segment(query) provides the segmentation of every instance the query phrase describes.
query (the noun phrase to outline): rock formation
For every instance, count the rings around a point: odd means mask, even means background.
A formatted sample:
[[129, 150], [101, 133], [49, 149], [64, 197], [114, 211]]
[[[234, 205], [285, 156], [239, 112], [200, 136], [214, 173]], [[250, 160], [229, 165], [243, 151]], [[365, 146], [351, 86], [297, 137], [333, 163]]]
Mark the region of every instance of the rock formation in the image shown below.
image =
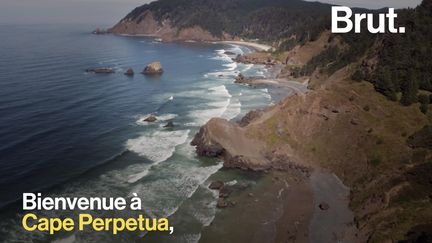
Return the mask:
[[115, 71], [111, 68], [101, 67], [103, 68], [97, 68], [87, 69], [86, 72], [90, 72], [98, 74], [108, 74], [115, 73]]
[[210, 189], [215, 190], [220, 190], [223, 186], [224, 188], [224, 182], [220, 181], [213, 181], [209, 186]]
[[124, 74], [124, 75], [129, 76], [133, 76], [134, 74], [134, 70], [131, 68], [129, 68]]
[[164, 71], [160, 62], [156, 61], [158, 62], [153, 62], [146, 66], [142, 73], [146, 75], [159, 75], [163, 73]]
[[157, 120], [156, 116], [152, 115], [151, 115], [145, 119], [144, 120], [144, 121], [149, 122], [156, 122]]

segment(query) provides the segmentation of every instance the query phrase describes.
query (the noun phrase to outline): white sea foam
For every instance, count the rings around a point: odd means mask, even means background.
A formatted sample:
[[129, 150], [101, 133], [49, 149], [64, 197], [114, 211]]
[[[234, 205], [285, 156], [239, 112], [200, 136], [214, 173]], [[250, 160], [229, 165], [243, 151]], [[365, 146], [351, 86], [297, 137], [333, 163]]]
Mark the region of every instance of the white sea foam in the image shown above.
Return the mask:
[[231, 44], [232, 48], [231, 47], [228, 51], [235, 53], [236, 55], [240, 55], [238, 54], [243, 55], [244, 53], [244, 52], [240, 47], [240, 46], [233, 44]]
[[226, 69], [228, 70], [226, 71], [222, 71], [210, 72], [206, 74], [204, 74], [205, 79], [206, 78], [213, 77], [213, 78], [218, 77], [218, 78], [222, 76], [225, 77], [231, 77], [231, 78], [236, 76], [236, 71]]
[[226, 69], [232, 71], [235, 70], [237, 67], [237, 63], [233, 62], [232, 63], [224, 64], [222, 65], [229, 68]]
[[241, 71], [244, 72], [245, 72], [251, 69], [254, 65], [255, 64], [245, 64], [244, 67], [245, 68]]
[[211, 166], [204, 167], [196, 166], [191, 166], [190, 164], [178, 163], [172, 163], [164, 167], [165, 173], [169, 173], [169, 176], [160, 177], [160, 178], [140, 184], [138, 184], [132, 189], [131, 193], [135, 193], [146, 196], [142, 200], [143, 208], [147, 215], [151, 217], [168, 217], [175, 213], [183, 202], [191, 197], [196, 191], [208, 178], [222, 167], [221, 163]]
[[[151, 134], [147, 134], [134, 139], [129, 139], [126, 144], [128, 150], [134, 152], [151, 160], [157, 164], [166, 160], [172, 156], [175, 151], [176, 146], [185, 143], [188, 137], [190, 130], [182, 130], [178, 131], [157, 131]], [[149, 168], [138, 173], [129, 176], [128, 182], [133, 183], [146, 176]]]
[[273, 99], [272, 98], [270, 94], [269, 93], [268, 89], [266, 88], [264, 89], [260, 89], [261, 92], [265, 94], [263, 95], [269, 100]]
[[212, 92], [211, 93], [212, 95], [216, 95], [222, 97], [232, 97], [228, 90], [227, 90], [225, 85], [222, 85], [220, 86], [215, 87], [207, 89]]
[[234, 119], [236, 117], [241, 113], [241, 104], [236, 98], [234, 102], [232, 98], [227, 108], [224, 113], [223, 112], [222, 118], [224, 118], [228, 120]]
[[176, 146], [185, 143], [187, 138], [190, 131], [188, 130], [180, 130], [178, 131], [157, 131], [151, 134], [141, 136], [137, 138], [127, 140], [127, 146], [128, 150], [132, 151], [151, 160], [155, 162], [162, 162], [171, 157], [174, 151]]
[[230, 63], [234, 61], [226, 54], [225, 53], [226, 50], [222, 49], [220, 50], [216, 50], [215, 53], [216, 51], [216, 56], [209, 58], [215, 60], [220, 60], [225, 62], [229, 62]]

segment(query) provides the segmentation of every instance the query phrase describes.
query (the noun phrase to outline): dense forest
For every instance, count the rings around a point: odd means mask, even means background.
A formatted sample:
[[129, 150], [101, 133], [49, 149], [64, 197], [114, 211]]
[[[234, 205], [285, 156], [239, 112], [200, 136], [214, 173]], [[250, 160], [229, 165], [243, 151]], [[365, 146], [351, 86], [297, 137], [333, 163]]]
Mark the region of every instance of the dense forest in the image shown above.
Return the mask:
[[[353, 80], [366, 80], [374, 84], [376, 90], [392, 100], [397, 101], [404, 105], [410, 105], [420, 101], [422, 111], [426, 113], [428, 104], [432, 102], [432, 26], [432, 0], [424, 0], [422, 4], [415, 9], [398, 10], [398, 25], [407, 27], [407, 34], [383, 34], [375, 35], [369, 34], [363, 25], [362, 34], [338, 34], [348, 48], [331, 47], [315, 57], [304, 66], [295, 70], [297, 76], [310, 75], [317, 67], [326, 72], [332, 73], [349, 64], [358, 62], [362, 59], [366, 60], [376, 59], [378, 63], [374, 64], [374, 68], [360, 64], [352, 76]], [[330, 28], [330, 5], [299, 0], [160, 0], [136, 8], [124, 18], [140, 23], [141, 13], [149, 9], [158, 21], [169, 19], [178, 29], [194, 26], [200, 26], [216, 36], [221, 36], [223, 32], [239, 37], [250, 39], [258, 39], [262, 42], [266, 42], [278, 47], [277, 53], [287, 51], [298, 45], [314, 40], [325, 30]], [[355, 12], [365, 12], [361, 9], [354, 9]], [[386, 12], [385, 8], [374, 13]]]
[[409, 105], [418, 101], [424, 104], [430, 103], [429, 94], [432, 90], [432, 1], [424, 1], [420, 6], [415, 9], [408, 9], [399, 12], [399, 25], [407, 27], [407, 34], [386, 34], [381, 37], [382, 49], [380, 47], [378, 68], [372, 74], [368, 74], [363, 70], [359, 70], [358, 74], [374, 84], [377, 90], [385, 95], [392, 100], [398, 100], [404, 105]]
[[137, 8], [124, 18], [139, 22], [140, 14], [146, 10], [150, 10], [155, 16], [157, 20], [161, 21], [165, 19], [170, 19], [174, 25], [180, 29], [197, 25], [202, 27], [216, 36], [221, 36], [223, 31], [232, 35], [252, 39], [259, 39], [264, 42], [278, 43], [283, 43], [281, 47], [291, 48], [291, 40], [303, 42], [316, 38], [324, 29], [329, 28], [330, 22], [330, 6], [325, 4], [308, 2], [297, 0], [220, 0], [216, 1], [212, 0], [160, 0], [142, 6]]
[[[298, 75], [309, 75], [318, 67], [330, 74], [351, 63], [356, 63], [363, 59], [363, 63], [359, 63], [352, 77], [354, 81], [366, 80], [374, 84], [376, 90], [392, 100], [407, 106], [417, 102], [421, 104], [420, 108], [423, 113], [427, 112], [428, 106], [432, 101], [432, 1], [427, 0], [415, 9], [398, 10], [397, 26], [405, 26], [407, 30], [406, 34], [393, 34], [389, 33], [376, 35], [368, 33], [366, 26], [362, 26], [363, 30], [361, 34], [348, 33], [339, 35], [350, 48], [342, 50], [336, 46], [327, 49], [315, 57], [295, 73]], [[367, 64], [368, 60], [376, 60], [377, 64]]]

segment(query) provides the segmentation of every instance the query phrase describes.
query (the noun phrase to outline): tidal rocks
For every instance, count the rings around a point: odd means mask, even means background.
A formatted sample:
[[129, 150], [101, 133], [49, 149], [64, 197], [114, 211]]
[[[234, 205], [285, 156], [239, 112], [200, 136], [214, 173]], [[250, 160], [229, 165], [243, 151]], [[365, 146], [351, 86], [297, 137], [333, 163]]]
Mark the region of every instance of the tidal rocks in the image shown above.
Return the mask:
[[241, 73], [235, 78], [235, 82], [233, 83], [241, 84], [245, 84], [250, 86], [254, 86], [256, 85], [256, 81], [259, 80], [259, 77], [246, 77], [242, 74]]
[[148, 75], [161, 75], [164, 71], [160, 62], [153, 62], [149, 64], [148, 64], [142, 72], [143, 74]]
[[235, 79], [235, 83], [244, 83], [244, 82], [246, 79], [246, 77], [241, 73], [239, 74], [238, 75]]
[[134, 74], [134, 70], [131, 68], [129, 68], [124, 74], [124, 75], [129, 76], [133, 76]]
[[224, 182], [220, 181], [213, 181], [209, 186], [210, 189], [215, 190], [219, 190], [224, 187]]
[[225, 51], [224, 54], [233, 56], [237, 54], [236, 53], [229, 51]]
[[167, 128], [174, 128], [175, 126], [173, 122], [171, 121], [170, 121], [165, 125], [162, 127]]
[[115, 73], [114, 69], [105, 67], [101, 67], [103, 68], [95, 68], [87, 69], [86, 72], [89, 72], [97, 74], [108, 74]]
[[156, 122], [157, 120], [156, 116], [152, 115], [151, 115], [145, 119], [144, 120], [144, 121], [149, 122]]
[[217, 208], [224, 208], [228, 207], [228, 202], [223, 198], [219, 198], [217, 202]]
[[219, 191], [219, 198], [228, 198], [230, 194], [231, 194], [233, 190], [229, 187], [227, 186], [223, 186]]

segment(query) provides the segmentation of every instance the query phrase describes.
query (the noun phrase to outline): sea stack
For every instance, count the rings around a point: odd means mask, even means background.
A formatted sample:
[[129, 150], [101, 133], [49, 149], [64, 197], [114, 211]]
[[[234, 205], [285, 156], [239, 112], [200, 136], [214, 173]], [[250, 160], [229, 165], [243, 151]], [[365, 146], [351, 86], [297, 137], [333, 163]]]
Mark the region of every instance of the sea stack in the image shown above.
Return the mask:
[[129, 76], [133, 76], [134, 74], [134, 72], [132, 68], [129, 68], [124, 74], [124, 75]]
[[157, 61], [158, 62], [153, 62], [146, 66], [142, 73], [146, 75], [159, 75], [163, 73], [163, 71], [161, 63]]

